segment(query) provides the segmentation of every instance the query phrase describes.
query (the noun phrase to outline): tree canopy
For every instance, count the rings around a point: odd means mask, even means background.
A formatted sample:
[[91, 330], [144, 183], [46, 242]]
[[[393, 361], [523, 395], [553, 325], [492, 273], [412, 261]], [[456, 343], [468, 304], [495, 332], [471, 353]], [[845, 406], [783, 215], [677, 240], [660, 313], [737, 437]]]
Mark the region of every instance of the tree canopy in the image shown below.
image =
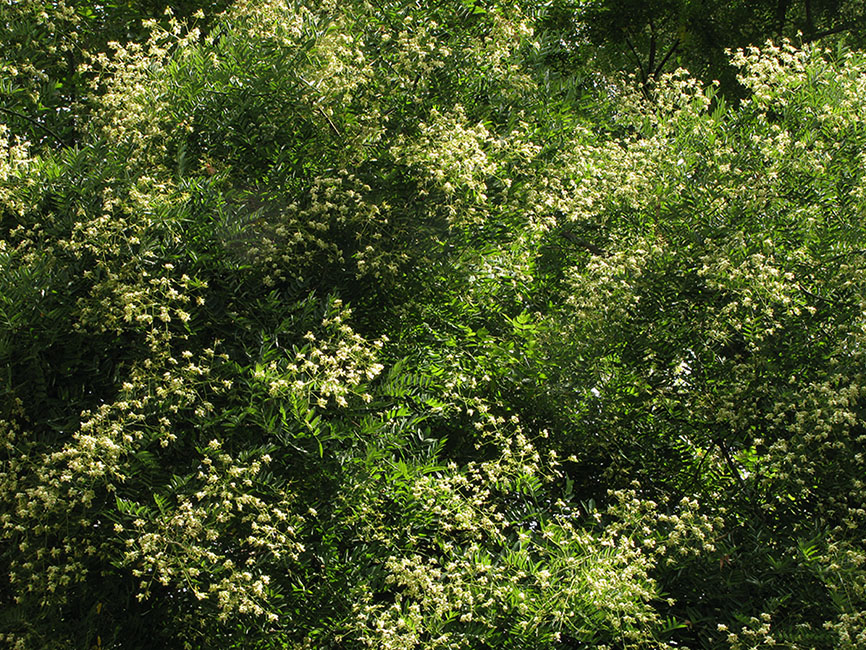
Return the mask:
[[704, 3], [553, 2], [549, 3], [259, 0], [182, 3], [173, 15], [151, 4], [60, 1], [0, 4], [0, 557], [0, 638], [11, 648], [549, 649], [602, 648], [866, 648], [866, 226], [866, 56], [857, 48], [863, 7], [853, 2]]

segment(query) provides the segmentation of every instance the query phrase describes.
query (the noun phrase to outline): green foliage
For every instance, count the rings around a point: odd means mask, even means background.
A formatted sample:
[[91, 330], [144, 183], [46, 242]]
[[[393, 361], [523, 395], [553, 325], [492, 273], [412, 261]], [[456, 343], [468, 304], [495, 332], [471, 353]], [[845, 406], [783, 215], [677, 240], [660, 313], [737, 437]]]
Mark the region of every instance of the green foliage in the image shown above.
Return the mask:
[[[576, 25], [566, 2], [525, 7], [491, 1], [419, 8], [416, 3], [319, 2], [234, 2], [223, 15], [156, 19], [150, 6], [51, 4], [43, 17], [34, 3], [4, 4], [2, 28], [32, 39], [5, 52], [0, 157], [0, 541], [0, 635], [14, 648], [648, 648], [863, 647], [866, 570], [863, 469], [864, 263], [866, 60], [861, 52], [783, 42], [731, 53], [743, 87], [741, 102], [682, 70], [669, 75], [661, 41], [700, 13], [689, 2], [613, 16], [607, 3], [588, 3], [578, 18], [594, 16], [589, 41], [563, 36]], [[631, 54], [591, 45], [592, 34], [633, 31], [658, 41], [646, 74], [626, 84], [599, 66]], [[53, 81], [53, 89], [18, 91], [20, 63]], [[815, 7], [812, 38], [831, 19]], [[73, 51], [74, 73], [57, 63]]]
[[[862, 33], [866, 20], [862, 3], [850, 0], [755, 0], [751, 1], [633, 0], [555, 0], [545, 5], [547, 9], [543, 24], [556, 37], [551, 44], [551, 55], [589, 73], [622, 71], [635, 76], [645, 87], [682, 66], [706, 82], [718, 79], [727, 93], [738, 96], [741, 92], [736, 80], [736, 68], [730, 65], [726, 50], [760, 43], [769, 38], [778, 39], [789, 38], [805, 44], [819, 40], [844, 42], [853, 47], [863, 47]], [[590, 57], [595, 68], [586, 69]]]
[[[87, 60], [115, 44], [140, 41], [148, 36], [142, 22], [151, 19], [167, 19], [164, 4], [150, 0], [91, 2], [87, 0], [57, 0], [50, 2], [17, 0], [4, 3], [0, 9], [0, 41], [3, 45], [0, 64], [0, 115], [12, 134], [26, 138], [35, 147], [53, 148], [79, 144], [83, 135], [79, 124], [91, 105], [92, 95]], [[227, 6], [226, 0], [182, 0], [173, 4], [174, 15], [188, 19], [204, 9], [209, 17]], [[207, 24], [202, 13], [197, 21], [202, 27]]]

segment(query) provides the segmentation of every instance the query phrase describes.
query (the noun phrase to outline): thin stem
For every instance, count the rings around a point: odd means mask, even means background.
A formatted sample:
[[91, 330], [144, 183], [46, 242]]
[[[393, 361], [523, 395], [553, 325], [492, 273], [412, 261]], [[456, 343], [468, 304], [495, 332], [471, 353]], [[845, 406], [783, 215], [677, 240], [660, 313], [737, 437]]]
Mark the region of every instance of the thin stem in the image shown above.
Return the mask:
[[34, 119], [26, 115], [4, 107], [0, 107], [0, 112], [15, 116], [25, 120], [29, 122], [33, 125], [45, 131], [53, 137], [62, 145], [66, 144], [61, 136], [48, 127]]

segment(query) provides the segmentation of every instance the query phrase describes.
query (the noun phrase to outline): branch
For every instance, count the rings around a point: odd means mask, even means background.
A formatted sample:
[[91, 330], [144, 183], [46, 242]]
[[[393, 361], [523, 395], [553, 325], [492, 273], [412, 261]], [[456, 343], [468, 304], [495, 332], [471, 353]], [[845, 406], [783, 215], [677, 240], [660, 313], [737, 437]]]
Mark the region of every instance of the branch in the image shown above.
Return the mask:
[[782, 34], [783, 32], [790, 0], [778, 0], [777, 4], [776, 13], [777, 28], [778, 34]]
[[857, 28], [862, 28], [862, 22], [853, 21], [839, 26], [816, 33], [804, 38], [803, 43], [810, 43], [821, 38], [843, 32], [850, 31]]
[[636, 49], [629, 38], [626, 35], [625, 40], [627, 44], [631, 50], [634, 56], [639, 69], [641, 76], [641, 80], [645, 85], [648, 80], [648, 76], [644, 71], [642, 63], [639, 55]]
[[814, 31], [814, 23], [813, 19], [811, 1], [809, 0], [804, 0], [806, 19], [806, 30], [807, 34], [812, 34]]
[[583, 239], [578, 237], [569, 231], [562, 231], [558, 234], [563, 238], [572, 243], [585, 249], [591, 253], [597, 256], [603, 257], [607, 255], [605, 251], [597, 246]]
[[[326, 120], [332, 129], [338, 137], [342, 137], [342, 134], [321, 106], [314, 101], [312, 101], [313, 104], [318, 111]], [[299, 75], [298, 78], [311, 89], [318, 92], [318, 88], [308, 81]]]
[[34, 119], [26, 115], [4, 107], [0, 107], [0, 112], [15, 116], [25, 120], [29, 122], [33, 125], [45, 131], [53, 137], [62, 145], [66, 145], [66, 144], [62, 137], [53, 130]]
[[656, 79], [670, 58], [678, 49], [680, 42], [679, 38], [677, 38], [671, 48], [656, 68], [652, 74]]
[[714, 440], [714, 442], [718, 448], [722, 451], [723, 456], [728, 467], [731, 472], [735, 477], [741, 489], [745, 492], [747, 488], [743, 479], [739, 471], [735, 465], [726, 446], [720, 440]]
[[713, 449], [712, 445], [708, 445], [699, 462], [695, 470], [693, 484], [698, 483], [701, 479], [701, 470], [704, 463], [707, 459], [711, 450]]
[[814, 299], [824, 303], [832, 307], [837, 307], [839, 306], [838, 302], [830, 298], [822, 296], [811, 291], [805, 288], [802, 284], [798, 283], [797, 285], [801, 292]]
[[656, 56], [657, 43], [656, 42], [656, 35], [653, 21], [650, 18], [649, 22], [650, 32], [650, 46], [649, 57], [647, 65], [647, 74], [651, 76]]
[[343, 136], [331, 119], [327, 114], [322, 108], [321, 106], [317, 104], [316, 108], [319, 112], [327, 121], [330, 126], [339, 138]]

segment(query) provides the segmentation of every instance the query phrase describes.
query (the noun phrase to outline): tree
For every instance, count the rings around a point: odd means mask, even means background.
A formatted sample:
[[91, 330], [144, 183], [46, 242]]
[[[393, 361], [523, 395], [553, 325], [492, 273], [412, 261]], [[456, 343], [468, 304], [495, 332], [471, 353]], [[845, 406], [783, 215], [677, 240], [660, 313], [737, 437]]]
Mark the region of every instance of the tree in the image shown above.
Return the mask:
[[863, 47], [861, 37], [866, 20], [861, 3], [832, 0], [765, 0], [758, 2], [694, 2], [690, 0], [660, 0], [652, 2], [632, 2], [628, 0], [595, 0], [588, 2], [564, 1], [553, 3], [545, 23], [558, 37], [559, 49], [580, 53], [571, 64], [583, 67], [587, 57], [592, 57], [597, 72], [612, 73], [620, 71], [635, 75], [645, 87], [682, 66], [707, 83], [719, 79], [725, 94], [737, 96], [740, 92], [735, 67], [731, 66], [726, 51], [764, 42], [768, 38], [779, 39], [788, 38], [800, 43], [810, 43], [821, 39], [846, 42], [850, 47]]
[[863, 177], [858, 169], [864, 135], [860, 95], [863, 55], [811, 47], [801, 50], [787, 43], [734, 54], [750, 96], [734, 111], [683, 72], [660, 79], [654, 98], [620, 102], [624, 139], [562, 150], [562, 166], [574, 170], [549, 242], [559, 241], [555, 275], [548, 271], [543, 293], [565, 306], [548, 335], [554, 355], [541, 363], [549, 375], [558, 367], [559, 400], [568, 400], [575, 438], [562, 452], [583, 455], [605, 473], [604, 485], [638, 479], [647, 498], [673, 493], [695, 498], [724, 521], [713, 530], [717, 550], [684, 574], [682, 564], [660, 581], [668, 593], [679, 594], [679, 619], [691, 621], [682, 642], [744, 647], [775, 641], [795, 647], [859, 647], [863, 590], [855, 568], [862, 565], [862, 433], [860, 311]]

